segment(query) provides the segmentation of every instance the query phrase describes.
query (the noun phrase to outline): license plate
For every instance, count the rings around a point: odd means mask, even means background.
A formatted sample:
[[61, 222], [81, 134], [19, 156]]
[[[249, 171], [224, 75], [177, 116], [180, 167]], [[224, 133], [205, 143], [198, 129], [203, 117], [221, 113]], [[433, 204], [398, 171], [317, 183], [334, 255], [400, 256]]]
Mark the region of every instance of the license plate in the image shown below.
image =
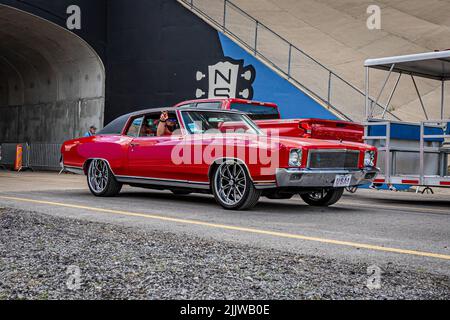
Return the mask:
[[352, 175], [337, 175], [335, 180], [334, 185], [335, 188], [344, 187], [349, 187], [351, 183], [352, 179]]

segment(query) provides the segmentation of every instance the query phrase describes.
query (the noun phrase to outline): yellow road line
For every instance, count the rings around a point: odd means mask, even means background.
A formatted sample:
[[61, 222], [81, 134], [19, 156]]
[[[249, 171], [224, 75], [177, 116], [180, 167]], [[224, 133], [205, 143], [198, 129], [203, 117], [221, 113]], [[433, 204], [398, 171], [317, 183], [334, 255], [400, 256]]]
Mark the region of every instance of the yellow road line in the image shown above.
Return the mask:
[[255, 234], [308, 241], [357, 248], [385, 252], [433, 258], [446, 260], [450, 260], [450, 255], [441, 254], [419, 251], [385, 247], [374, 245], [359, 243], [306, 236], [295, 234], [258, 229], [211, 223], [200, 221], [174, 218], [151, 214], [138, 213], [118, 210], [106, 209], [77, 205], [54, 202], [29, 199], [13, 197], [0, 196], [1, 199], [13, 201], [39, 204], [55, 206], [97, 212], [134, 217], [139, 217], [162, 221], [207, 227], [218, 229], [236, 231]]

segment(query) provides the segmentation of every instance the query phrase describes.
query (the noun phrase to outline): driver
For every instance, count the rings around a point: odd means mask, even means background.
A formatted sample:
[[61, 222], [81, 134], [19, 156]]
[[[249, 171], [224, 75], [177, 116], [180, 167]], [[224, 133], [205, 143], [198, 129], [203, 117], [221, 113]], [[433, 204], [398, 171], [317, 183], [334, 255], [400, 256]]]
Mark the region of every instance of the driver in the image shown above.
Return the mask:
[[146, 118], [141, 128], [140, 137], [149, 137], [154, 136], [154, 131], [152, 131], [151, 127], [150, 127], [148, 122]]
[[159, 137], [164, 136], [168, 136], [172, 135], [175, 130], [176, 130], [178, 123], [176, 119], [171, 119], [169, 118], [169, 114], [167, 111], [163, 111], [160, 118], [158, 127], [157, 132], [157, 136]]

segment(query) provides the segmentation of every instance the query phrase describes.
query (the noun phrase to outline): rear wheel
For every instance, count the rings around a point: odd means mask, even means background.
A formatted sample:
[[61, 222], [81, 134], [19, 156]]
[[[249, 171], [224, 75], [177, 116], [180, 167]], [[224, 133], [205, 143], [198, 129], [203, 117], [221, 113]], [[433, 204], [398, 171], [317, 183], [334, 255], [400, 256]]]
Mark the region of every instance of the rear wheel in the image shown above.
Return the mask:
[[247, 210], [253, 208], [257, 203], [261, 195], [261, 191], [256, 189], [253, 184], [245, 167], [236, 161], [232, 160], [225, 162], [218, 167], [214, 173], [212, 179], [212, 187], [214, 196], [218, 204], [219, 204], [224, 208], [228, 210]]
[[344, 192], [343, 187], [338, 189], [325, 189], [321, 191], [304, 194], [300, 195], [303, 200], [308, 204], [312, 206], [327, 207], [333, 205], [338, 202], [341, 198]]
[[95, 159], [90, 162], [88, 170], [87, 179], [89, 188], [92, 194], [99, 197], [111, 197], [115, 196], [120, 193], [122, 188], [122, 184], [118, 182], [115, 178], [106, 161], [98, 159]]

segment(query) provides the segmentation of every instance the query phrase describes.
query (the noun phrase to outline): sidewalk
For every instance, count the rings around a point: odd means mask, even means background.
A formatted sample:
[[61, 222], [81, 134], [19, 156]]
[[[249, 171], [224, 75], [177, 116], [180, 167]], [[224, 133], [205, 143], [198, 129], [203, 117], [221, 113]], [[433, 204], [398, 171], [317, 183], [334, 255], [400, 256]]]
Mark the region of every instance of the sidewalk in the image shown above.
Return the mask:
[[[85, 176], [70, 174], [63, 174], [59, 175], [55, 172], [19, 172], [21, 173], [0, 170], [0, 192], [34, 191], [55, 190], [69, 190], [80, 189], [87, 190], [86, 178]], [[450, 188], [433, 188], [434, 194], [439, 195], [443, 194], [450, 196]], [[389, 194], [396, 192], [386, 191], [376, 191]], [[424, 190], [422, 186], [420, 190]]]
[[55, 172], [18, 172], [4, 171], [0, 170], [0, 192], [32, 191], [53, 190], [62, 190], [85, 189], [87, 188], [86, 183], [86, 178], [80, 175], [64, 174], [59, 175]]

